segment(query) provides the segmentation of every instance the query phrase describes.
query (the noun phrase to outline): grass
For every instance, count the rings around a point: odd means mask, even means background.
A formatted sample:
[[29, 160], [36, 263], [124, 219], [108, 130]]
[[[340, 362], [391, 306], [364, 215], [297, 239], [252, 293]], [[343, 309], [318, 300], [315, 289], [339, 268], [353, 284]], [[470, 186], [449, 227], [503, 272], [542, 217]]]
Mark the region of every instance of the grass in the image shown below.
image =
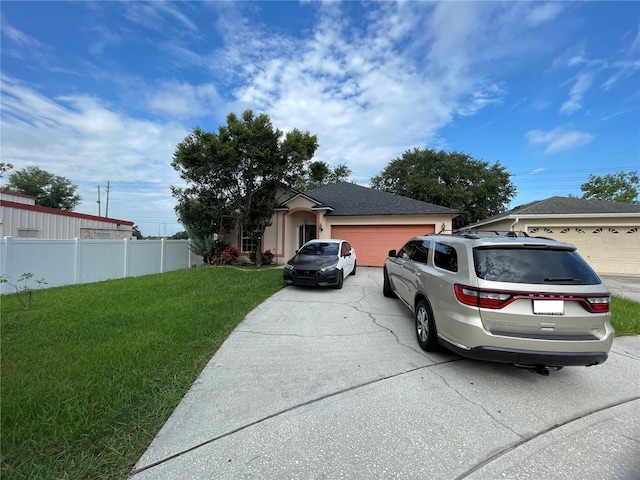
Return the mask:
[[611, 304], [611, 309], [612, 313], [611, 322], [616, 332], [616, 337], [640, 334], [640, 303], [621, 297], [612, 297]]
[[198, 268], [148, 276], [35, 291], [30, 311], [26, 311], [14, 295], [2, 296], [1, 301], [1, 478], [6, 479], [85, 479], [126, 478], [130, 470], [206, 364], [234, 328], [248, 312], [283, 286], [281, 270], [246, 271], [230, 268]]
[[[248, 312], [282, 287], [281, 269], [250, 270], [205, 267], [142, 277], [35, 291], [30, 311], [26, 311], [14, 295], [3, 296], [0, 301], [1, 323], [1, 478], [6, 479], [124, 479], [203, 368], [229, 334]], [[612, 320], [617, 336], [640, 334], [640, 304], [622, 298], [612, 298]]]

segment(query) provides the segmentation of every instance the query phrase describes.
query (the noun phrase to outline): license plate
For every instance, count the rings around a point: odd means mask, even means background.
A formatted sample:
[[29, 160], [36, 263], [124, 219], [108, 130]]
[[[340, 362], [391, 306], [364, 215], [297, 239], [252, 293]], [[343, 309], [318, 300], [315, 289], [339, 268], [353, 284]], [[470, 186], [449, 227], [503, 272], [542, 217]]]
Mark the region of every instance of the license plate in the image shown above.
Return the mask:
[[533, 311], [535, 314], [564, 315], [564, 300], [533, 300]]

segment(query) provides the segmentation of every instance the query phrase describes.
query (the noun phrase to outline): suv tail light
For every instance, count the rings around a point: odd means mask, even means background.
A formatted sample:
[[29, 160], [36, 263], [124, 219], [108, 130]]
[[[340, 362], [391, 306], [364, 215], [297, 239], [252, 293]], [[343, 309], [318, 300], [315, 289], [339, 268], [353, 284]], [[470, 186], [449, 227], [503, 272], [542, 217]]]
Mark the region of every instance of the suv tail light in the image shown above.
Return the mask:
[[499, 292], [479, 289], [458, 284], [455, 284], [454, 287], [456, 298], [462, 303], [467, 305], [493, 309], [501, 309], [513, 300], [513, 295], [508, 292]]
[[587, 297], [586, 300], [588, 304], [588, 311], [595, 313], [605, 313], [610, 311], [610, 296], [597, 296], [595, 297]]
[[499, 309], [503, 308], [517, 299], [540, 300], [556, 300], [573, 301], [581, 303], [586, 310], [592, 313], [606, 313], [610, 311], [610, 295], [591, 295], [557, 294], [511, 291], [482, 289], [459, 284], [455, 284], [454, 289], [455, 295], [458, 301], [466, 305], [482, 308], [493, 309]]

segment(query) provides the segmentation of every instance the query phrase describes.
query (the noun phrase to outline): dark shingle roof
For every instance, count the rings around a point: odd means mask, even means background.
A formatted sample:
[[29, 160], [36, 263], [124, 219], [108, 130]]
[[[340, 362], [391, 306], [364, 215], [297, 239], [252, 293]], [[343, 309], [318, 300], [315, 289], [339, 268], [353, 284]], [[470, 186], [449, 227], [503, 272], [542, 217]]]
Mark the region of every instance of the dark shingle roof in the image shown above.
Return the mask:
[[636, 215], [640, 213], [640, 205], [596, 200], [588, 200], [579, 198], [554, 196], [544, 200], [535, 201], [522, 205], [516, 207], [508, 211], [467, 226], [464, 228], [472, 228], [478, 225], [482, 225], [508, 218], [545, 215], [550, 217], [556, 215], [607, 215], [616, 216], [630, 214]]
[[327, 206], [333, 209], [325, 215], [338, 216], [379, 215], [439, 214], [458, 214], [456, 210], [373, 189], [346, 182], [340, 182], [304, 192], [304, 195], [319, 202], [323, 206]]
[[611, 214], [640, 213], [640, 205], [596, 200], [587, 200], [578, 198], [554, 196], [545, 200], [529, 203], [512, 209], [510, 213], [537, 215], [542, 214]]

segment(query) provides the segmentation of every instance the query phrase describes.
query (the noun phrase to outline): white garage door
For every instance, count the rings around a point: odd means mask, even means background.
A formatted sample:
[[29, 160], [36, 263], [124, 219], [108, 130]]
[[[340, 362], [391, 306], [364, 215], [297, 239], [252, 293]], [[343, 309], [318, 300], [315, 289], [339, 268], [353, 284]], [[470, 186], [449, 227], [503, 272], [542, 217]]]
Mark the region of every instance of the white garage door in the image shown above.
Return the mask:
[[598, 274], [640, 275], [640, 227], [625, 227], [615, 226], [613, 227], [568, 227], [564, 228], [552, 227], [529, 228], [528, 234], [539, 236], [547, 236], [559, 241], [575, 244], [579, 253], [591, 266]]

